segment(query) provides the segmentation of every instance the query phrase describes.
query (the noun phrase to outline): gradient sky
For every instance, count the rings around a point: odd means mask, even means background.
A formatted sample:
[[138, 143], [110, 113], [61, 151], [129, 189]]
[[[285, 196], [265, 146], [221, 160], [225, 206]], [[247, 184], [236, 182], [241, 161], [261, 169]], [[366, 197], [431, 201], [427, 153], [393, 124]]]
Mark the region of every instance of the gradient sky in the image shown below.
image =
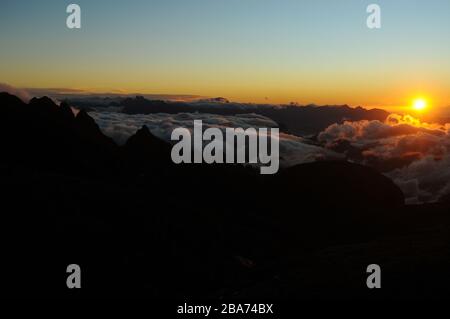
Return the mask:
[[[172, 0], [105, 0], [41, 1], [0, 0], [0, 81], [19, 87], [48, 88], [77, 88], [97, 91], [116, 91], [167, 94], [193, 94], [207, 96], [223, 96], [237, 101], [279, 103], [294, 101], [301, 103], [364, 105], [362, 106], [398, 106], [407, 104], [415, 96], [424, 95], [435, 105], [450, 106], [450, 0]], [[82, 9], [82, 30], [69, 30], [65, 24], [67, 16], [64, 8], [71, 3], [78, 3]], [[366, 27], [366, 6], [376, 2], [382, 7], [382, 30], [371, 30]]]

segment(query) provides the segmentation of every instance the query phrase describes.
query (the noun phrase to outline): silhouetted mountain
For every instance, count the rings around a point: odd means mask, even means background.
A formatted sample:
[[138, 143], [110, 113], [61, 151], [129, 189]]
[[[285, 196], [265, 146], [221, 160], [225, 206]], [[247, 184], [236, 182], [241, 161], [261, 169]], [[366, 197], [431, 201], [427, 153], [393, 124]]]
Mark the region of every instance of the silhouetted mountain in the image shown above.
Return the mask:
[[265, 109], [254, 113], [263, 115], [286, 127], [292, 134], [299, 135], [308, 135], [315, 134], [322, 131], [334, 123], [342, 123], [345, 121], [373, 120], [384, 121], [390, 113], [383, 110], [377, 109], [367, 110], [361, 107], [353, 108], [345, 105], [343, 106], [307, 106], [303, 107], [293, 106], [289, 106], [279, 109]]
[[59, 107], [61, 111], [62, 117], [65, 121], [69, 123], [70, 122], [75, 118], [74, 114], [68, 104], [64, 102], [62, 102]]
[[95, 120], [88, 115], [86, 111], [82, 110], [76, 115], [74, 123], [77, 129], [78, 135], [85, 139], [102, 147], [107, 147], [112, 148], [116, 145], [111, 138], [105, 136], [101, 131]]
[[121, 103], [124, 107], [123, 112], [129, 114], [145, 114], [162, 113], [166, 113], [173, 114], [183, 112], [194, 112], [189, 108], [189, 104], [180, 102], [167, 102], [159, 100], [148, 100], [141, 96], [138, 96], [134, 98], [128, 98], [124, 99]]
[[5, 92], [1, 92], [0, 95], [1, 107], [0, 111], [3, 113], [16, 113], [20, 111], [25, 107], [25, 103], [22, 100], [15, 96]]
[[231, 102], [227, 99], [223, 97], [215, 97], [217, 98], [213, 98], [203, 99], [199, 100], [199, 102], [204, 103], [212, 103], [210, 102], [217, 103], [222, 103], [227, 104]]
[[188, 113], [199, 112], [224, 115], [248, 114], [253, 113], [265, 116], [276, 122], [285, 132], [289, 132], [296, 135], [304, 135], [315, 134], [322, 131], [330, 125], [336, 123], [342, 123], [346, 120], [350, 121], [367, 120], [375, 120], [384, 121], [390, 113], [383, 110], [377, 109], [367, 110], [361, 107], [351, 108], [348, 106], [298, 106], [294, 105], [275, 107], [264, 106], [256, 107], [235, 106], [231, 103], [215, 103], [208, 106], [208, 103], [192, 104], [188, 103], [157, 101], [151, 101], [141, 97], [137, 97], [135, 99], [127, 98], [121, 102], [124, 107], [123, 112], [129, 114], [141, 114], [164, 113], [174, 114], [179, 113]]
[[58, 107], [50, 98], [43, 96], [45, 97], [37, 98], [32, 98], [29, 103], [30, 108], [34, 111], [38, 112], [45, 113], [48, 115], [54, 114], [58, 114]]
[[171, 160], [170, 154], [171, 152], [171, 148], [169, 144], [154, 136], [145, 125], [139, 130], [137, 131], [135, 135], [131, 136], [123, 147], [122, 154], [123, 165], [125, 165], [127, 170], [131, 170], [141, 174], [160, 169], [163, 166], [170, 166]]
[[[302, 194], [306, 200], [311, 201], [318, 206], [346, 207], [348, 209], [364, 209], [369, 204], [371, 208], [379, 209], [401, 207], [404, 203], [404, 199], [402, 191], [388, 178], [371, 168], [343, 161], [335, 162], [317, 162], [300, 165], [284, 170], [278, 176], [282, 184], [278, 189], [282, 189], [284, 194], [289, 198], [297, 198], [296, 194]], [[300, 183], [297, 181], [308, 181], [308, 183]]]
[[[5, 157], [11, 162], [16, 162], [40, 169], [46, 169], [63, 171], [69, 173], [75, 170], [85, 171], [89, 169], [100, 173], [107, 165], [116, 166], [110, 162], [115, 160], [113, 154], [117, 147], [113, 141], [102, 133], [93, 119], [86, 113], [82, 111], [75, 117], [67, 104], [57, 105], [50, 99], [45, 97], [39, 99], [33, 98], [28, 105], [20, 103], [12, 97], [3, 93], [0, 97], [0, 104], [1, 110], [8, 109], [2, 116], [4, 124], [0, 129], [4, 136], [8, 136], [7, 142], [5, 146]], [[98, 168], [93, 165], [103, 163]]]

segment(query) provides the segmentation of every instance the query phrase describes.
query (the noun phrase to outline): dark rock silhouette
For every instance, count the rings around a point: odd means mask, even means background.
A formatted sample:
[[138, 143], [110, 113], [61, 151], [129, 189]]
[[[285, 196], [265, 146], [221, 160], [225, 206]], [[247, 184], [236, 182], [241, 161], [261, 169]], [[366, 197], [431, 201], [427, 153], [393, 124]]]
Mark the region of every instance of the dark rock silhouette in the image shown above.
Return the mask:
[[129, 172], [132, 171], [136, 174], [148, 174], [151, 172], [169, 167], [170, 169], [171, 157], [170, 158], [171, 148], [169, 144], [154, 136], [145, 125], [136, 132], [136, 134], [130, 137], [122, 149], [122, 159], [125, 170]]
[[0, 92], [1, 110], [2, 113], [6, 113], [6, 115], [8, 115], [12, 113], [17, 113], [21, 111], [22, 111], [26, 104], [19, 98], [15, 96], [5, 92]]
[[[278, 176], [283, 187], [283, 193], [289, 198], [295, 198], [297, 194], [301, 194], [307, 200], [311, 201], [319, 206], [340, 206], [350, 208], [365, 209], [369, 203], [371, 208], [379, 209], [400, 207], [404, 205], [404, 197], [402, 191], [388, 178], [380, 174], [373, 169], [344, 161], [340, 162], [317, 162], [295, 166], [282, 172]], [[300, 183], [297, 181], [309, 181], [306, 183]]]
[[136, 134], [129, 138], [125, 145], [125, 149], [131, 152], [135, 152], [151, 154], [155, 157], [161, 156], [167, 163], [170, 159], [169, 155], [171, 148], [169, 144], [158, 138], [153, 135], [147, 127], [148, 126], [144, 126], [135, 133]]

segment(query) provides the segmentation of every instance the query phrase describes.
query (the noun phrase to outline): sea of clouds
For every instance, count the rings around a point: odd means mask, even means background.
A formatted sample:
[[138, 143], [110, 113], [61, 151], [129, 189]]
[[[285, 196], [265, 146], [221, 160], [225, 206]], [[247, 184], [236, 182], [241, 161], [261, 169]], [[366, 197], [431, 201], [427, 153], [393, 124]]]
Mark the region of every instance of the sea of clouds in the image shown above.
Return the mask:
[[[408, 203], [434, 202], [450, 192], [450, 124], [443, 125], [422, 123], [413, 117], [391, 114], [385, 122], [375, 121], [367, 121], [345, 122], [341, 124], [333, 124], [318, 134], [315, 141], [289, 134], [280, 133], [280, 163], [282, 167], [321, 160], [330, 160], [343, 159], [371, 166], [376, 166], [395, 182], [403, 191]], [[195, 113], [133, 115], [111, 112], [90, 112], [104, 133], [112, 138], [119, 144], [123, 145], [137, 130], [146, 125], [154, 135], [169, 142], [172, 131], [176, 128], [183, 127], [193, 130], [193, 120], [202, 120], [204, 128], [215, 127], [224, 130], [228, 127], [235, 128], [262, 128], [278, 127], [277, 123], [266, 117], [255, 114], [246, 114], [231, 116]], [[359, 156], [352, 156], [348, 150], [336, 150], [336, 144], [346, 141], [353, 150], [357, 150]]]
[[[278, 124], [266, 117], [255, 114], [244, 114], [232, 116], [198, 113], [159, 114], [137, 115], [129, 115], [121, 113], [103, 112], [90, 112], [89, 114], [94, 118], [104, 134], [114, 139], [120, 145], [126, 144], [127, 139], [143, 126], [147, 126], [154, 135], [166, 141], [170, 142], [172, 131], [177, 128], [182, 127], [193, 130], [194, 120], [202, 120], [204, 129], [214, 127], [225, 131], [226, 128], [271, 128], [278, 127]], [[290, 166], [302, 163], [328, 159], [342, 159], [343, 156], [333, 151], [310, 143], [304, 138], [283, 133], [280, 133], [279, 137], [280, 153], [280, 162], [281, 166]]]
[[[341, 124], [333, 124], [318, 134], [314, 140], [280, 132], [280, 164], [285, 167], [320, 160], [328, 160], [343, 159], [375, 167], [393, 180], [403, 191], [408, 203], [433, 202], [450, 195], [450, 124], [434, 124], [424, 123], [410, 116], [392, 114], [384, 121], [346, 121]], [[277, 123], [263, 115], [249, 114], [229, 116], [199, 113], [129, 115], [111, 110], [99, 111], [89, 113], [96, 121], [103, 132], [115, 140], [119, 145], [123, 145], [137, 130], [146, 125], [154, 135], [169, 142], [172, 131], [180, 126], [193, 130], [193, 120], [202, 120], [204, 128], [215, 127], [223, 129], [228, 128], [265, 128], [278, 127]], [[14, 94], [26, 102], [31, 98], [27, 91], [0, 82], [0, 90]], [[196, 103], [209, 105], [211, 101], [205, 100]]]

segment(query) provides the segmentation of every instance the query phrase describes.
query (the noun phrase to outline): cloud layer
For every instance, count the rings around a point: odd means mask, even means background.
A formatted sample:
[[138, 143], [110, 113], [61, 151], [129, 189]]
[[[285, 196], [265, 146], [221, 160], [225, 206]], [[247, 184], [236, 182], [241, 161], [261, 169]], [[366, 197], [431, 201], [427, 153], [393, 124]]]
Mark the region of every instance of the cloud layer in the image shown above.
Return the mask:
[[[211, 114], [195, 113], [164, 114], [134, 115], [129, 115], [120, 113], [106, 112], [91, 112], [90, 114], [95, 120], [104, 134], [114, 139], [119, 145], [123, 145], [127, 140], [131, 136], [145, 124], [154, 135], [166, 141], [170, 142], [171, 133], [175, 128], [182, 127], [189, 128], [192, 132], [194, 120], [202, 120], [204, 129], [212, 127], [220, 128], [224, 131], [227, 128], [268, 128], [277, 127], [277, 124], [269, 118], [255, 114], [246, 114], [231, 116], [227, 116]], [[292, 135], [280, 133], [280, 164], [283, 166], [291, 166], [297, 164], [315, 161], [321, 159], [334, 159], [343, 158], [343, 156], [333, 151], [317, 146], [309, 144], [306, 139]]]
[[[391, 114], [385, 122], [365, 120], [332, 125], [319, 134], [316, 143], [298, 136], [280, 133], [280, 164], [285, 167], [319, 160], [344, 159], [375, 167], [391, 178], [403, 191], [408, 203], [433, 202], [450, 193], [450, 124], [443, 125], [423, 123], [413, 117]], [[202, 120], [204, 128], [215, 127], [223, 130], [228, 127], [237, 128], [245, 128], [277, 127], [277, 123], [266, 117], [255, 114], [246, 114], [231, 116], [195, 113], [132, 115], [110, 112], [90, 112], [103, 132], [114, 139], [119, 144], [123, 144], [140, 128], [145, 125], [157, 136], [169, 142], [172, 131], [178, 127], [184, 127], [192, 130], [194, 120]]]
[[393, 114], [385, 122], [373, 121], [346, 122], [342, 124], [333, 124], [319, 134], [318, 140], [326, 149], [334, 149], [346, 154], [348, 159], [368, 165], [375, 166], [386, 173], [390, 177], [401, 187], [409, 203], [435, 201], [445, 195], [450, 193], [450, 123], [445, 125], [422, 123], [418, 120], [410, 116], [404, 116]]

